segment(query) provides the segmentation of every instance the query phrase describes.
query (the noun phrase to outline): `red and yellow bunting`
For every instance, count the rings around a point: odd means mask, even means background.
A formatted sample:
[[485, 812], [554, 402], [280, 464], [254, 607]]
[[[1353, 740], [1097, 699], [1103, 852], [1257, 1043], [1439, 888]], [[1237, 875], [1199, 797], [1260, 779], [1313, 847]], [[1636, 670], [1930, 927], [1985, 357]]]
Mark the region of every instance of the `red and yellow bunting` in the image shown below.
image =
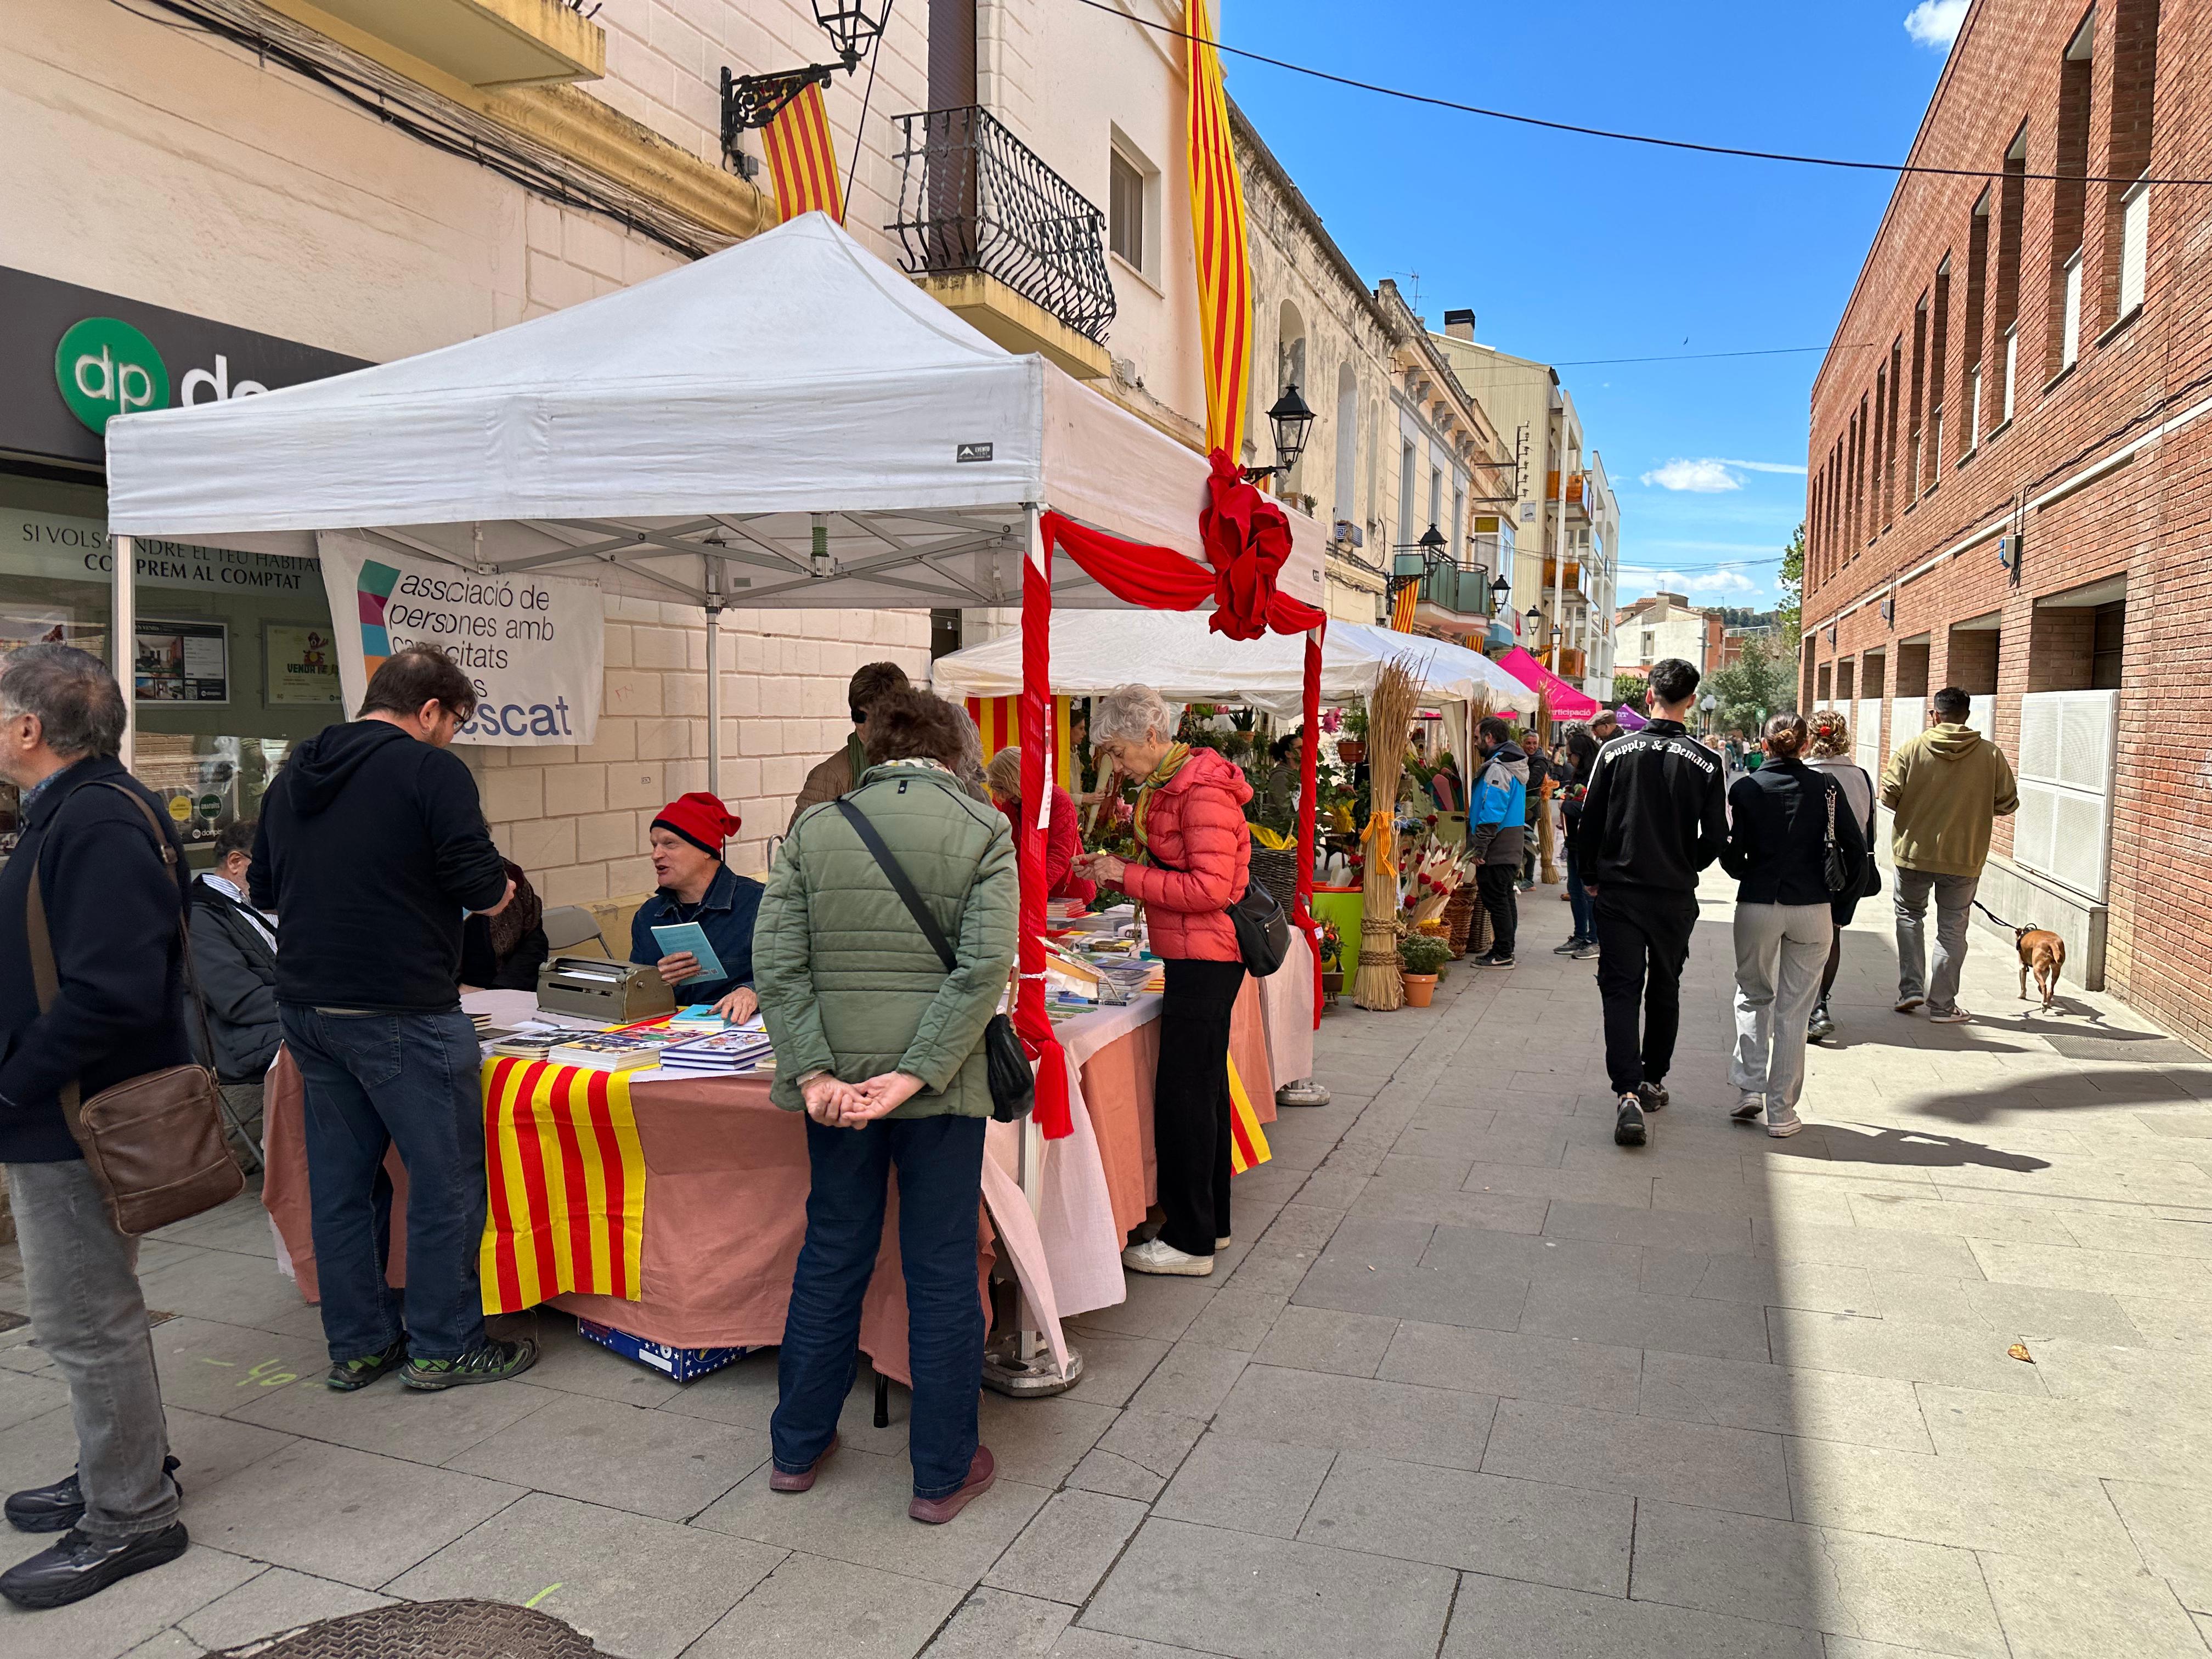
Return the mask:
[[1219, 56], [1206, 0], [1195, 0], [1188, 9], [1188, 139], [1190, 202], [1206, 368], [1207, 449], [1224, 452], [1233, 463], [1241, 459], [1250, 345], [1250, 306], [1245, 207], [1234, 151]]
[[835, 147], [819, 84], [810, 84], [773, 118], [762, 135], [781, 219], [786, 222], [808, 211], [821, 210], [842, 223], [844, 211]]
[[488, 1060], [483, 1067], [489, 1201], [480, 1258], [483, 1304], [487, 1314], [523, 1311], [559, 1294], [579, 1291], [636, 1300], [640, 1296], [646, 1173], [626, 1076], [504, 1056]]
[[1272, 1154], [1261, 1125], [1232, 1057], [1227, 1062], [1232, 1109], [1231, 1127], [1231, 1176], [1241, 1174], [1271, 1159]]
[[1389, 627], [1394, 630], [1403, 633], [1412, 633], [1415, 607], [1419, 599], [1419, 584], [1409, 580], [1397, 591], [1392, 600]]

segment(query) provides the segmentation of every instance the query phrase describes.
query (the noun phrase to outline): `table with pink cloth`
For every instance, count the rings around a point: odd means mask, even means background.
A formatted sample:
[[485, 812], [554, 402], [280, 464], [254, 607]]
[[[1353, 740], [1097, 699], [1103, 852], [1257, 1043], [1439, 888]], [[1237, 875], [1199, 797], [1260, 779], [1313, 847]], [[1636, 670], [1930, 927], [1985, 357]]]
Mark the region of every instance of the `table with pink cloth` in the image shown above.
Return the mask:
[[[550, 1305], [656, 1342], [687, 1347], [772, 1346], [781, 1341], [792, 1274], [804, 1233], [808, 1167], [803, 1118], [771, 1105], [764, 1079], [677, 1078], [642, 1073], [629, 1087], [647, 1178], [639, 1298], [566, 1293]], [[1119, 1254], [1129, 1230], [1142, 1220], [1156, 1191], [1152, 1116], [1160, 998], [1142, 994], [1127, 1006], [1097, 1008], [1059, 1027], [1073, 1082], [1073, 1133], [1045, 1146], [1034, 1219], [1018, 1185], [1023, 1125], [992, 1123], [987, 1139], [986, 1215], [979, 1218], [979, 1284], [1003, 1254], [1058, 1349], [1058, 1319], [1121, 1302], [1126, 1295]], [[1278, 975], [1246, 984], [1233, 1014], [1231, 1054], [1261, 1122], [1273, 1121], [1276, 1080], [1310, 1072], [1312, 958], [1297, 939]], [[266, 1089], [264, 1203], [303, 1297], [317, 1300], [300, 1074], [281, 1053]], [[906, 1315], [896, 1240], [895, 1182], [878, 1264], [863, 1312], [861, 1346], [882, 1373], [906, 1380]], [[510, 1024], [529, 1010], [528, 993], [471, 993], [465, 1005]], [[404, 1282], [404, 1173], [395, 1155], [386, 1160], [398, 1187], [392, 1217], [392, 1282]]]

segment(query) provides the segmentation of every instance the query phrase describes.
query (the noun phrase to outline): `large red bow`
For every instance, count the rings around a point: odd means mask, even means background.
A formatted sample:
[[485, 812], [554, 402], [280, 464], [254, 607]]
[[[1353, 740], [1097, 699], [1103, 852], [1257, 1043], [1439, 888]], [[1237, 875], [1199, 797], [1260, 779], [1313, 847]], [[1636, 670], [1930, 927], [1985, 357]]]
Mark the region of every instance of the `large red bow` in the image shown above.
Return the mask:
[[1223, 450], [1217, 448], [1210, 455], [1212, 472], [1206, 485], [1207, 500], [1200, 514], [1200, 530], [1207, 557], [1215, 570], [1214, 607], [1208, 627], [1237, 640], [1256, 640], [1267, 632], [1279, 574], [1292, 550], [1290, 520], [1280, 506], [1261, 495]]

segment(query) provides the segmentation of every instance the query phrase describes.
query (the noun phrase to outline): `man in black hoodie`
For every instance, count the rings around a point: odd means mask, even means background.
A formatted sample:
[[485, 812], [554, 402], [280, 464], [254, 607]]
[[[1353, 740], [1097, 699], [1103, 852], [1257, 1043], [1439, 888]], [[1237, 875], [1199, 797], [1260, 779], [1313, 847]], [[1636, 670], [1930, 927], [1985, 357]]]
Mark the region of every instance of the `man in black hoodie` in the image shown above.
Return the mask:
[[[404, 1364], [406, 1385], [429, 1390], [514, 1376], [536, 1361], [536, 1344], [487, 1337], [477, 1267], [487, 1198], [477, 1040], [457, 996], [465, 915], [501, 910], [514, 890], [486, 826], [472, 775], [447, 748], [477, 702], [471, 681], [441, 652], [414, 647], [385, 659], [371, 679], [358, 721], [331, 726], [300, 746], [265, 798], [249, 878], [253, 904], [280, 917], [276, 990], [288, 1045], [307, 1085], [306, 1141], [313, 1187], [313, 1230], [332, 1389], [349, 1392]], [[403, 1301], [384, 1278], [392, 1192], [382, 1159], [394, 1143], [408, 1171], [407, 1283]]]
[[1689, 735], [1685, 724], [1701, 676], [1682, 659], [1668, 659], [1654, 665], [1647, 683], [1654, 716], [1643, 730], [1605, 744], [1594, 764], [1576, 832], [1576, 860], [1587, 890], [1592, 895], [1609, 1078], [1618, 1099], [1615, 1143], [1638, 1147], [1647, 1140], [1646, 1113], [1664, 1108], [1669, 1097], [1663, 1085], [1680, 1027], [1679, 982], [1699, 911], [1696, 894], [1699, 874], [1722, 854], [1728, 836], [1723, 763]]

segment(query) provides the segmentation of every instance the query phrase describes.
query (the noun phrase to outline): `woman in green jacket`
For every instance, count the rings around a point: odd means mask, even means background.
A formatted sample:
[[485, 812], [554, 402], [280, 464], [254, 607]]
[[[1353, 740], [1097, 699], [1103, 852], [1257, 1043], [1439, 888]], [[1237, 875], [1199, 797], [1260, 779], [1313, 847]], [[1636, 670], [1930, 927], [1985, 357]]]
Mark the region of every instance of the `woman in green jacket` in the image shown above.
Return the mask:
[[[880, 1245], [890, 1170], [900, 1180], [899, 1238], [908, 1313], [914, 1519], [942, 1523], [992, 1484], [994, 1461], [978, 1440], [978, 1395], [986, 1332], [976, 1276], [976, 1231], [985, 1127], [993, 1111], [982, 1039], [1015, 962], [1018, 889], [1013, 841], [1006, 817], [966, 794], [956, 773], [966, 739], [961, 711], [924, 691], [890, 691], [871, 713], [866, 770], [851, 794], [802, 812], [786, 837], [760, 907], [754, 942], [755, 984], [777, 1057], [772, 1098], [785, 1109], [805, 1109], [811, 1182], [805, 1239], [797, 1266], [779, 1360], [780, 1404], [771, 1422], [774, 1491], [805, 1492], [837, 1443], [836, 1422], [856, 1373], [861, 1307]], [[921, 897], [957, 957], [950, 973], [874, 855], [841, 809], [847, 803], [866, 817]]]

